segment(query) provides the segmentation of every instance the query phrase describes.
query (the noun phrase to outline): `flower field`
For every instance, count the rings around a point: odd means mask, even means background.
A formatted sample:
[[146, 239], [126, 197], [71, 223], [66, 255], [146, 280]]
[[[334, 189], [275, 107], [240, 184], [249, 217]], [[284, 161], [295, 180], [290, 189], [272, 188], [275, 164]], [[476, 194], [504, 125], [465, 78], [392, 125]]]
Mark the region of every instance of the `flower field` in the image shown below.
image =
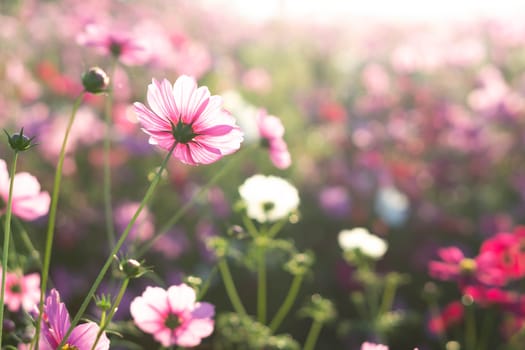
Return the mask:
[[325, 23], [281, 17], [259, 22], [191, 0], [10, 0], [0, 2], [0, 167], [0, 230], [1, 236], [0, 349], [83, 350], [130, 349], [210, 349], [489, 350], [522, 350], [525, 342], [525, 27], [520, 21], [489, 19], [444, 23], [358, 21]]

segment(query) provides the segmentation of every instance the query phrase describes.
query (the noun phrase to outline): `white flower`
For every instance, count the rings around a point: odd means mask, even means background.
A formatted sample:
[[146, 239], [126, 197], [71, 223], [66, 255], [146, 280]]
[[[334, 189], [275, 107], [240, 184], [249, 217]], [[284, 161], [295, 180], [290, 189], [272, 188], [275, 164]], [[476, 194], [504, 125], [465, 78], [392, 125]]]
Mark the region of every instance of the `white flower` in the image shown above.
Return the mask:
[[350, 230], [344, 230], [339, 233], [338, 238], [339, 245], [344, 251], [355, 250], [359, 249], [361, 253], [373, 259], [380, 259], [385, 253], [388, 247], [386, 242], [382, 239], [372, 234], [365, 228], [358, 227]]
[[281, 178], [274, 176], [266, 176], [258, 174], [247, 179], [239, 188], [239, 192], [241, 197], [246, 204], [247, 214], [250, 218], [254, 219], [260, 222], [273, 222], [286, 217], [298, 207], [300, 201], [297, 189], [287, 181]]

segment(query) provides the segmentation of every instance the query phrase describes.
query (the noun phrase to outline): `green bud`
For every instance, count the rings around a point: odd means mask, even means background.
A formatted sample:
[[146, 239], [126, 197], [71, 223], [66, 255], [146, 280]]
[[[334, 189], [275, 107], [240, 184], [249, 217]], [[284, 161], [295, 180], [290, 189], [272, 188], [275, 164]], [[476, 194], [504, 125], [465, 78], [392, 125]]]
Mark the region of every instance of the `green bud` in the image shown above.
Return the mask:
[[318, 322], [325, 323], [331, 321], [336, 318], [337, 314], [335, 307], [332, 301], [324, 298], [318, 294], [314, 294], [303, 308], [299, 312], [300, 316], [304, 317], [308, 317]]
[[99, 296], [96, 296], [95, 299], [95, 305], [100, 309], [105, 312], [109, 311], [111, 309], [112, 303], [112, 302], [110, 294], [103, 294]]
[[5, 130], [4, 131], [6, 134], [8, 138], [8, 142], [11, 148], [16, 152], [22, 152], [27, 150], [37, 145], [32, 143], [34, 137], [30, 138], [26, 137], [28, 136], [23, 135], [23, 127], [19, 133], [11, 135]]
[[86, 72], [82, 76], [82, 83], [84, 88], [86, 92], [95, 93], [93, 94], [100, 93], [106, 91], [109, 85], [110, 80], [108, 75], [99, 67], [92, 67]]
[[315, 260], [313, 253], [308, 250], [307, 252], [294, 254], [288, 262], [284, 265], [284, 269], [293, 275], [303, 275], [307, 273], [313, 264]]
[[125, 259], [127, 260], [122, 260], [119, 264], [119, 270], [124, 273], [125, 277], [130, 279], [132, 278], [136, 278], [140, 277], [145, 274], [148, 270], [147, 268], [143, 267], [141, 263], [134, 259]]

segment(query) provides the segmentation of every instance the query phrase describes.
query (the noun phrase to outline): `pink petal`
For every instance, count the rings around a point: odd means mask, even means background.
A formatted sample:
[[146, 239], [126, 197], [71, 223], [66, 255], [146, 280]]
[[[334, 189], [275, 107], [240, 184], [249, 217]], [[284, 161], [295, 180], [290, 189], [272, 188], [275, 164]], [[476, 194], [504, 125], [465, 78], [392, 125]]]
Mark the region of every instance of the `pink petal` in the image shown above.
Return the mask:
[[157, 115], [162, 117], [167, 120], [170, 120], [174, 122], [178, 119], [179, 112], [176, 106], [172, 88], [170, 83], [166, 78], [160, 83], [156, 80], [152, 78], [152, 83], [148, 87], [147, 93], [147, 97], [148, 103], [153, 112]]
[[139, 121], [142, 125], [145, 130], [152, 131], [171, 130], [171, 125], [168, 120], [161, 117], [156, 114], [141, 103], [136, 101], [133, 105], [136, 114]]
[[35, 196], [23, 198], [13, 198], [12, 209], [14, 215], [28, 221], [34, 220], [47, 214], [49, 210], [50, 202], [51, 201], [49, 193], [43, 192]]
[[190, 333], [198, 338], [202, 338], [207, 337], [213, 333], [214, 327], [214, 321], [211, 319], [193, 319], [187, 323], [187, 327], [186, 332]]
[[176, 286], [171, 286], [167, 291], [168, 297], [168, 301], [172, 312], [180, 312], [185, 310], [189, 310], [193, 309], [193, 305], [195, 302], [195, 291], [190, 287], [184, 284]]
[[[97, 334], [100, 328], [96, 323], [92, 322], [88, 322], [77, 326], [74, 328], [67, 342], [69, 344], [76, 347], [80, 350], [91, 350], [92, 347], [96, 339]], [[96, 345], [95, 350], [105, 350], [109, 349], [109, 340], [104, 332], [100, 338]]]
[[130, 306], [130, 312], [137, 327], [145, 332], [150, 333], [158, 332], [160, 329], [164, 327], [164, 321], [165, 317], [170, 311], [167, 299], [167, 294], [164, 289], [157, 287], [147, 287], [142, 296], [136, 297], [132, 302]]
[[197, 84], [194, 78], [184, 75], [183, 75], [178, 78], [174, 84], [173, 88], [173, 92], [176, 104], [179, 110], [180, 116], [184, 123], [189, 124], [193, 122], [192, 117], [194, 116], [189, 113], [195, 109], [195, 103], [192, 99], [194, 93], [197, 88]]

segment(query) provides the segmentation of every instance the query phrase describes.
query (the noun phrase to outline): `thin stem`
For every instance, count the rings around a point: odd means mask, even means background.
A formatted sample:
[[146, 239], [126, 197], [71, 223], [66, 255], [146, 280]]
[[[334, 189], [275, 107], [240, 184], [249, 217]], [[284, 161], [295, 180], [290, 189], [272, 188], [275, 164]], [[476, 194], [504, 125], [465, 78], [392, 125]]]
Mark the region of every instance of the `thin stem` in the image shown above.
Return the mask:
[[42, 264], [40, 260], [40, 253], [36, 249], [32, 243], [30, 239], [26, 229], [25, 229], [20, 221], [15, 217], [13, 221], [17, 227], [18, 234], [17, 234], [21, 239], [25, 247], [28, 251], [30, 255], [38, 265], [40, 269], [42, 268]]
[[243, 316], [247, 314], [245, 309], [240, 299], [234, 284], [233, 279], [225, 258], [224, 257], [219, 259], [218, 264], [219, 270], [223, 279], [226, 291], [234, 309], [237, 313]]
[[465, 329], [465, 350], [476, 350], [476, 322], [474, 304], [465, 306], [466, 310]]
[[259, 232], [252, 220], [246, 215], [243, 215], [243, 218], [242, 218], [244, 225], [251, 237], [255, 239], [259, 234]]
[[138, 251], [136, 255], [139, 258], [149, 251], [156, 241], [163, 235], [169, 231], [204, 194], [206, 194], [209, 189], [223, 177], [237, 164], [239, 160], [245, 156], [251, 148], [249, 147], [236, 157], [228, 161], [210, 180], [207, 184], [200, 188], [200, 190], [174, 214], [170, 220], [161, 228], [158, 233], [142, 246]]
[[270, 328], [273, 334], [275, 333], [290, 310], [294, 303], [301, 286], [303, 279], [304, 275], [302, 274], [295, 275], [290, 287], [287, 295], [283, 303], [274, 317], [270, 323]]
[[101, 325], [96, 337], [95, 341], [92, 346], [90, 350], [94, 350], [100, 338], [111, 321], [119, 306], [121, 302], [125, 292], [127, 289], [130, 280], [129, 278], [125, 278], [118, 293], [114, 303], [111, 307], [111, 311], [104, 320], [101, 320], [100, 325]]
[[211, 281], [217, 271], [217, 266], [214, 266], [212, 270], [211, 270], [204, 283], [200, 289], [198, 294], [196, 300], [201, 300], [204, 296], [210, 287]]
[[11, 167], [10, 176], [9, 191], [7, 204], [6, 215], [4, 233], [4, 239], [2, 261], [2, 266], [0, 296], [0, 350], [2, 347], [2, 341], [1, 336], [3, 333], [4, 307], [5, 293], [6, 275], [8, 266], [8, 261], [9, 245], [11, 230], [12, 202], [13, 191], [16, 168], [18, 157], [18, 152], [15, 152], [14, 158]]
[[387, 277], [380, 308], [378, 316], [382, 315], [390, 310], [392, 306], [394, 299], [397, 287], [397, 283], [391, 279]]
[[72, 331], [79, 321], [85, 311], [95, 292], [113, 261], [115, 255], [116, 255], [130, 233], [133, 226], [144, 207], [149, 203], [153, 195], [155, 189], [160, 181], [162, 173], [166, 167], [167, 163], [173, 152], [176, 145], [175, 142], [173, 146], [169, 151], [158, 170], [138, 208], [114, 247], [110, 253], [105, 263], [101, 269], [93, 284], [72, 321], [68, 330], [62, 339], [59, 348], [64, 345]]
[[493, 323], [493, 317], [494, 317], [490, 309], [489, 311], [485, 313], [483, 322], [482, 327], [482, 332], [480, 335], [479, 344], [478, 342], [477, 350], [484, 350], [488, 347], [489, 338], [492, 333]]
[[112, 126], [111, 119], [114, 93], [113, 89], [114, 85], [114, 78], [117, 60], [114, 58], [112, 65], [110, 74], [111, 74], [110, 84], [108, 90], [108, 95], [105, 101], [105, 120], [106, 134], [104, 140], [104, 175], [103, 179], [104, 197], [105, 218], [106, 226], [106, 232], [110, 249], [114, 246], [116, 240], [115, 235], [113, 221], [112, 201], [111, 192], [111, 159], [110, 155], [111, 151], [111, 146]]
[[284, 226], [288, 221], [286, 218], [275, 223], [268, 231], [268, 236], [272, 238], [276, 236], [277, 234]]
[[53, 190], [49, 213], [48, 228], [47, 228], [42, 275], [41, 289], [39, 305], [39, 314], [36, 325], [36, 330], [34, 342], [36, 350], [38, 350], [38, 344], [39, 340], [41, 323], [43, 314], [43, 309], [48, 279], [51, 256], [54, 234], [58, 201], [61, 183], [63, 165], [65, 157], [67, 143], [72, 126], [75, 119], [76, 113], [81, 103], [84, 96], [84, 91], [77, 98], [74, 103], [72, 110], [64, 136], [55, 173]]
[[323, 325], [323, 323], [316, 320], [314, 320], [311, 327], [304, 345], [303, 350], [313, 350], [316, 344], [319, 335]]
[[265, 245], [263, 244], [258, 247], [258, 282], [257, 305], [257, 309], [258, 321], [262, 324], [266, 324], [266, 303], [267, 299], [266, 281], [266, 268], [265, 249]]

